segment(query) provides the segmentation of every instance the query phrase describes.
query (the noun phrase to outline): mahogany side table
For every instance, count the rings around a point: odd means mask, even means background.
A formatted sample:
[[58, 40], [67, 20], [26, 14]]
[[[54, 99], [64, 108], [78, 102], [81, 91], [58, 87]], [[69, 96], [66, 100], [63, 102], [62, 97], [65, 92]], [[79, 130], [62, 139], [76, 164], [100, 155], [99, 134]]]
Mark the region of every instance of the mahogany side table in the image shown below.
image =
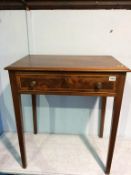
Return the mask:
[[32, 96], [33, 115], [34, 133], [37, 133], [37, 126], [36, 103], [36, 95], [39, 94], [72, 95], [93, 96], [102, 96], [102, 104], [101, 117], [99, 137], [103, 137], [104, 120], [105, 116], [106, 98], [108, 96], [113, 96], [114, 100], [112, 120], [108, 152], [105, 173], [109, 174], [111, 166], [113, 155], [115, 143], [118, 124], [121, 106], [123, 93], [126, 73], [131, 71], [129, 69], [111, 56], [77, 56], [37, 55], [28, 55], [7, 67], [5, 69], [9, 71], [10, 82], [11, 86], [14, 105], [16, 123], [20, 150], [23, 169], [27, 167], [25, 145], [24, 141], [23, 126], [23, 121], [21, 107], [21, 94], [31, 94]]

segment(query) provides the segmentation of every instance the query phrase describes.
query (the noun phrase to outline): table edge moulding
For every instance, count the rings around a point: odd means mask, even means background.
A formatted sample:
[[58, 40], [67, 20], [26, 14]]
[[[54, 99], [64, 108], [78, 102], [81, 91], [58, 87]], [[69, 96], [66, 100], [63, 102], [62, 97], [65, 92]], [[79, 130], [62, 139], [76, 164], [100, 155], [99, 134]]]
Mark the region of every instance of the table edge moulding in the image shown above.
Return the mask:
[[83, 56], [79, 55], [28, 55], [23, 58], [19, 60], [5, 68], [9, 72], [10, 82], [11, 87], [14, 106], [15, 116], [18, 135], [19, 144], [22, 164], [23, 169], [27, 167], [26, 155], [25, 146], [24, 136], [23, 121], [21, 106], [21, 94], [32, 94], [33, 117], [34, 133], [37, 134], [37, 124], [36, 95], [39, 94], [62, 95], [71, 95], [94, 96], [101, 96], [101, 117], [100, 124], [99, 137], [103, 137], [104, 123], [105, 118], [106, 98], [108, 96], [113, 96], [114, 98], [113, 110], [111, 127], [110, 134], [109, 145], [106, 164], [105, 169], [105, 173], [109, 174], [111, 166], [113, 155], [120, 113], [125, 81], [126, 73], [131, 71], [130, 69], [125, 66], [117, 60], [111, 56], [99, 55], [100, 56], [92, 55]]

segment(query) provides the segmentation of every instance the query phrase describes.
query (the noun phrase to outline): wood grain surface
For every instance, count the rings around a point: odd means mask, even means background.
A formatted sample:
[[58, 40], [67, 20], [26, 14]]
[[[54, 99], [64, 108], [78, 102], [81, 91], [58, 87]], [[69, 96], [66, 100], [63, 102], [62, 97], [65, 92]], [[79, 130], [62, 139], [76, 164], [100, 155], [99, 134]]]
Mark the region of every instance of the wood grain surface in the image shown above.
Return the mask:
[[130, 70], [125, 66], [117, 60], [111, 56], [74, 56], [66, 55], [68, 56], [58, 55], [28, 55], [23, 58], [9, 66], [4, 69], [9, 70], [26, 70], [43, 71], [47, 70], [48, 71], [77, 71], [96, 72], [129, 72]]

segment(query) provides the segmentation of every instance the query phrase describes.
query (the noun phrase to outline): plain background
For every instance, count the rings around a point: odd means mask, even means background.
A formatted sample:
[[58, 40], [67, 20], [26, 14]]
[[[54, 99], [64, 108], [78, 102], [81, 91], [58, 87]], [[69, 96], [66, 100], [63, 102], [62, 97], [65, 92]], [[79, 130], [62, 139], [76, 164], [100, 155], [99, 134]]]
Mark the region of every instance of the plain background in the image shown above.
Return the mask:
[[[5, 11], [0, 11], [0, 132], [5, 131], [16, 131], [10, 85], [7, 71], [3, 70], [7, 65], [30, 53], [33, 54], [57, 54], [64, 55], [62, 54], [71, 55], [111, 55], [115, 57], [124, 64], [130, 68], [131, 68], [131, 11], [127, 10], [53, 10], [27, 11], [29, 12], [21, 11]], [[39, 132], [60, 133], [78, 134], [85, 133], [91, 135], [97, 135], [99, 127], [100, 109], [100, 97], [54, 96], [37, 96], [38, 109], [38, 124]], [[131, 75], [127, 73], [127, 78], [125, 88], [120, 119], [118, 136], [122, 137], [131, 138], [131, 129], [130, 125], [131, 121]], [[22, 95], [23, 114], [25, 131], [32, 132], [32, 116], [31, 99], [30, 95]], [[104, 135], [105, 137], [109, 136], [109, 131], [111, 120], [113, 98], [109, 97], [106, 110], [106, 117]]]

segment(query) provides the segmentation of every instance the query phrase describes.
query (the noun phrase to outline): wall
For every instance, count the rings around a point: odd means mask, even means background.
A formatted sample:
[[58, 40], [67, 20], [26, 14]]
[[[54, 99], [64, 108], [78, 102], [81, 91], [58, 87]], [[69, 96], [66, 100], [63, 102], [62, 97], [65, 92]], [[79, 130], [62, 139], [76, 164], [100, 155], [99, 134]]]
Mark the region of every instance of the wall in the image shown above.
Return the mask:
[[0, 108], [2, 124], [2, 128], [6, 131], [15, 130], [15, 125], [13, 109], [12, 99], [8, 75], [7, 71], [3, 71], [4, 67], [22, 57], [28, 53], [27, 40], [26, 24], [25, 17], [25, 12], [23, 11], [0, 11]]
[[0, 115], [0, 136], [3, 132], [3, 128], [2, 124], [1, 113]]
[[[131, 20], [131, 11], [123, 10], [82, 10], [84, 11], [69, 10], [65, 11], [59, 10], [48, 10], [44, 11], [33, 11], [27, 12], [27, 20], [29, 43], [29, 52], [33, 54], [55, 54], [78, 55], [84, 54], [93, 55], [112, 55], [131, 68], [131, 55], [130, 51], [131, 39], [131, 24], [129, 23]], [[47, 96], [38, 96], [37, 101], [39, 107], [38, 108], [39, 132], [73, 133], [87, 133], [91, 135], [96, 135], [98, 130], [99, 117], [100, 111], [100, 98], [93, 97]], [[12, 102], [8, 77], [7, 72], [2, 70], [5, 65], [7, 65], [22, 56], [27, 54], [28, 50], [28, 46], [26, 28], [26, 20], [24, 11], [2, 11], [0, 14], [0, 54], [1, 72], [2, 120], [4, 131], [14, 131], [15, 127]], [[130, 126], [131, 120], [130, 116], [131, 112], [130, 108], [131, 104], [131, 93], [130, 91], [131, 85], [130, 81], [131, 75], [128, 75], [126, 83], [120, 122], [119, 129], [119, 136], [127, 137], [131, 138], [131, 131]], [[32, 119], [31, 100], [30, 96], [23, 95], [22, 100], [24, 116], [25, 131], [32, 131]], [[108, 98], [105, 128], [104, 136], [108, 136], [111, 119], [112, 106], [113, 98]]]
[[[1, 114], [2, 104], [1, 104], [1, 95], [0, 95], [0, 136], [3, 132], [4, 129], [3, 129], [2, 114]], [[0, 91], [2, 94], [1, 83], [0, 83]], [[1, 81], [0, 81], [1, 82]]]

